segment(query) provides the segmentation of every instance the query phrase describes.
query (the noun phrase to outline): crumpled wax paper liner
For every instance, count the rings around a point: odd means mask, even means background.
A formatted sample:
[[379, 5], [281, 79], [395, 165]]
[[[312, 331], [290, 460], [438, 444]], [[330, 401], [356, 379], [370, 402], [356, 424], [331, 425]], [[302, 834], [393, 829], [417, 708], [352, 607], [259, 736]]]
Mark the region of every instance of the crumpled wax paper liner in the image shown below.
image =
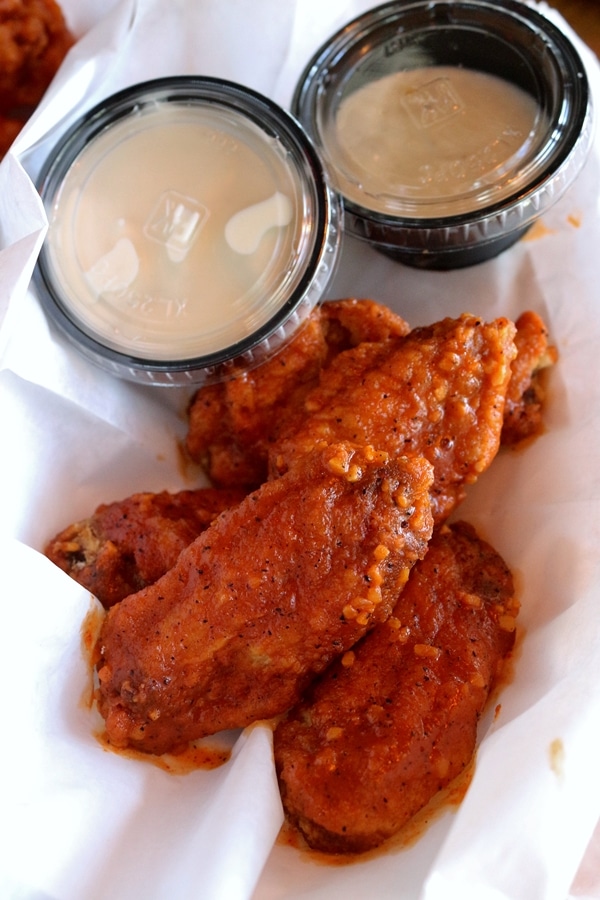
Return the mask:
[[[489, 318], [535, 308], [546, 319], [561, 359], [550, 376], [546, 433], [524, 451], [502, 453], [459, 511], [502, 553], [515, 571], [523, 606], [514, 680], [501, 693], [499, 715], [484, 718], [473, 780], [462, 805], [439, 812], [418, 840], [348, 866], [325, 865], [290, 846], [274, 843], [282, 820], [268, 727], [262, 724], [221, 739], [233, 747], [230, 761], [218, 769], [175, 776], [154, 765], [106, 751], [96, 736], [101, 723], [87, 701], [89, 670], [81, 649], [81, 624], [97, 602], [41, 556], [44, 542], [66, 524], [90, 513], [96, 505], [141, 490], [177, 489], [203, 483], [203, 475], [182, 464], [179, 444], [184, 435], [188, 391], [148, 389], [116, 380], [87, 363], [48, 325], [29, 282], [47, 222], [32, 180], [60, 132], [100, 98], [133, 82], [169, 74], [200, 73], [238, 80], [286, 105], [302, 68], [312, 51], [337, 27], [370, 4], [360, 0], [280, 2], [276, 0], [173, 2], [114, 0], [98, 12], [95, 0], [63, 0], [63, 7], [79, 38], [40, 107], [0, 167], [0, 409], [2, 425], [1, 575], [6, 613], [2, 658], [5, 722], [2, 756], [0, 895], [21, 900], [119, 900], [197, 897], [206, 900], [363, 897], [439, 900], [566, 900], [600, 812], [597, 723], [599, 718], [600, 640], [598, 634], [600, 511], [600, 387], [596, 375], [600, 328], [597, 252], [600, 242], [598, 139], [581, 178], [524, 240], [496, 259], [461, 272], [429, 273], [405, 268], [348, 238], [329, 297], [362, 296], [385, 302], [415, 325], [468, 310]], [[570, 896], [600, 898], [591, 852], [586, 857]], [[587, 63], [596, 101], [600, 105], [598, 61], [571, 33]], [[568, 31], [564, 21], [544, 3], [539, 7]]]

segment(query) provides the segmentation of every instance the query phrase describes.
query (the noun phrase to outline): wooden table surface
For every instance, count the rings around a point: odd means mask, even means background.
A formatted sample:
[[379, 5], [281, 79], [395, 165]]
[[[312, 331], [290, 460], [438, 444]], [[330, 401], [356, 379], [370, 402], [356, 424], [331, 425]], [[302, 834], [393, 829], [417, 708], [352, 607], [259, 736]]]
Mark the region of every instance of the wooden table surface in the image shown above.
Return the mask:
[[591, 49], [600, 57], [600, 0], [549, 0], [549, 5], [557, 9]]

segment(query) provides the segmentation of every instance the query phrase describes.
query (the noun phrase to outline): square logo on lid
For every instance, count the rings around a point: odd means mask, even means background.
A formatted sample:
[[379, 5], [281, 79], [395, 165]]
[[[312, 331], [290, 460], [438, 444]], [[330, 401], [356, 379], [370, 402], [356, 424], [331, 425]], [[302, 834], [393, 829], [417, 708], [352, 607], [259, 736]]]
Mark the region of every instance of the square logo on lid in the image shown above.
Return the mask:
[[208, 208], [196, 200], [172, 190], [165, 192], [160, 196], [147, 221], [143, 230], [146, 237], [165, 246], [169, 259], [174, 262], [183, 262], [191, 247], [210, 215]]
[[444, 77], [435, 79], [405, 93], [404, 100], [407, 109], [415, 125], [421, 129], [431, 127], [452, 117], [464, 109], [464, 105], [457, 94], [449, 79]]

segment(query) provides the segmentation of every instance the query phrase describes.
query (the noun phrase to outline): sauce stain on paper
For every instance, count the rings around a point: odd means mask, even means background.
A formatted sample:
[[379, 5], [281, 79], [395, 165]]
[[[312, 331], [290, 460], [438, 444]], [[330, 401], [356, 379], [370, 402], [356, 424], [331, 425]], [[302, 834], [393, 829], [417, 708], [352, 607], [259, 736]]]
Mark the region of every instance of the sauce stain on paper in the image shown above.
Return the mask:
[[552, 771], [561, 783], [564, 779], [565, 771], [564, 772], [565, 752], [563, 741], [559, 738], [555, 738], [551, 743], [549, 748], [550, 766]]

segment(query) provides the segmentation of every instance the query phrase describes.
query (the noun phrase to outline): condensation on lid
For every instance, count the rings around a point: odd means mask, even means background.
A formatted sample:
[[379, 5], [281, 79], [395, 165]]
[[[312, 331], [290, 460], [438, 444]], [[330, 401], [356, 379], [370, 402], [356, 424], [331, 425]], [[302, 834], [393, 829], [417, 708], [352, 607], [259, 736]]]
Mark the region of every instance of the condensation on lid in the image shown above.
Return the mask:
[[265, 325], [289, 297], [302, 274], [297, 262], [302, 257], [307, 199], [304, 184], [282, 145], [247, 118], [221, 106], [156, 102], [142, 107], [108, 127], [84, 147], [64, 176], [53, 201], [45, 258], [55, 283], [60, 285], [63, 303], [82, 328], [105, 345], [137, 357], [156, 360], [193, 358], [211, 354], [236, 344]]

